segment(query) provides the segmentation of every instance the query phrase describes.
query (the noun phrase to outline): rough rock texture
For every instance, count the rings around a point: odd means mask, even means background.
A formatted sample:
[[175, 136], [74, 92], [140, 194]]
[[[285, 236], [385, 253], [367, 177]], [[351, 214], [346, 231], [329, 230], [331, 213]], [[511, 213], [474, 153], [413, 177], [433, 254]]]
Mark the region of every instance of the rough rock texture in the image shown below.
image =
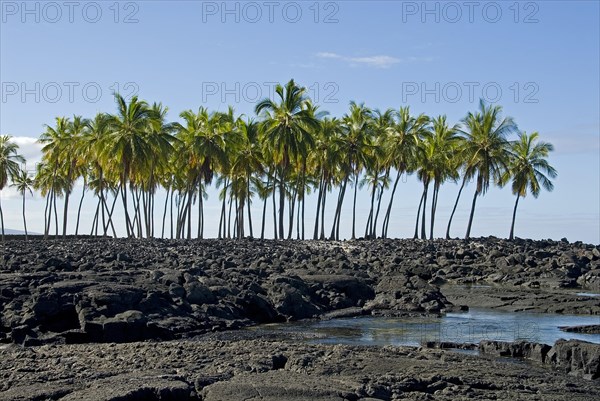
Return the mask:
[[248, 338], [248, 333], [230, 332], [205, 336], [194, 340], [114, 344], [45, 345], [38, 347], [5, 346], [0, 351], [0, 400], [23, 401], [43, 400], [130, 401], [139, 400], [208, 401], [257, 400], [276, 401], [341, 400], [452, 400], [463, 399], [486, 400], [585, 400], [600, 399], [600, 388], [596, 383], [539, 366], [496, 359], [488, 359], [441, 350], [403, 347], [363, 347], [309, 344], [299, 339], [266, 338]]
[[[150, 339], [168, 340], [266, 322], [279, 322], [316, 316], [335, 316], [336, 311], [345, 310], [357, 314], [436, 314], [459, 309], [461, 305], [489, 306], [505, 309], [565, 313], [600, 314], [598, 298], [577, 296], [573, 288], [597, 289], [600, 265], [599, 248], [580, 243], [520, 240], [512, 242], [491, 238], [468, 242], [396, 240], [333, 242], [310, 241], [206, 240], [202, 241], [75, 239], [60, 241], [7, 241], [0, 252], [0, 341], [31, 345], [56, 343], [129, 342]], [[455, 285], [486, 283], [500, 287], [465, 290]]]
[[591, 325], [569, 326], [563, 326], [559, 327], [561, 331], [570, 332], [580, 333], [591, 334], [600, 334], [600, 324], [598, 325]]
[[595, 380], [600, 378], [600, 344], [596, 344], [583, 341], [573, 340], [558, 340], [553, 347], [543, 344], [524, 342], [517, 342], [513, 343], [494, 341], [482, 341], [479, 345], [479, 351], [483, 354], [510, 357], [524, 358], [542, 364], [547, 365], [566, 373], [583, 377], [587, 379]]

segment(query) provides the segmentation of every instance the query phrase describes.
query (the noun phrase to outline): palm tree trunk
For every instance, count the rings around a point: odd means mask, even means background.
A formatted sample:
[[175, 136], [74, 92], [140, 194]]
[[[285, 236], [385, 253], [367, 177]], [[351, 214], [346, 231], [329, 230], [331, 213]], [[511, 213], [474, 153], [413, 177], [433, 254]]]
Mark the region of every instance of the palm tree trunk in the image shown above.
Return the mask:
[[418, 233], [419, 221], [421, 209], [423, 203], [423, 199], [425, 195], [425, 193], [423, 193], [418, 207], [417, 215], [415, 227], [415, 231], [413, 239], [418, 239]]
[[46, 195], [46, 199], [44, 213], [44, 239], [47, 239], [48, 231], [48, 209], [49, 205], [50, 193], [49, 193]]
[[248, 174], [247, 177], [247, 210], [249, 226], [249, 233], [251, 238], [253, 238], [253, 226], [251, 212], [251, 201], [250, 178], [250, 174]]
[[376, 211], [375, 216], [373, 227], [372, 226], [371, 238], [376, 238], [376, 231], [378, 219], [379, 213], [380, 215], [380, 210], [382, 201], [382, 197], [384, 190], [383, 185], [380, 189], [378, 196], [378, 202]]
[[446, 232], [446, 239], [450, 239], [450, 232], [451, 226], [456, 209], [463, 189], [466, 183], [466, 175], [463, 179], [462, 183], [457, 196], [448, 224]]
[[47, 239], [49, 235], [50, 225], [51, 227], [52, 203], [52, 197], [53, 189], [51, 189], [47, 194], [46, 202], [45, 215], [45, 224], [44, 239]]
[[302, 183], [301, 192], [301, 199], [302, 203], [301, 216], [301, 237], [303, 241], [305, 238], [305, 206], [306, 184], [306, 157], [303, 157], [302, 174], [301, 185]]
[[173, 189], [171, 190], [170, 203], [170, 239], [173, 239], [174, 234], [173, 229], [174, 229], [173, 208], [173, 201], [175, 190]]
[[187, 210], [188, 208], [187, 215], [187, 240], [191, 239], [191, 218], [192, 210], [191, 205], [192, 207], [193, 194], [191, 189], [190, 191], [188, 201]]
[[2, 242], [6, 241], [5, 240], [5, 234], [4, 221], [2, 208], [1, 203], [1, 197], [0, 200], [0, 221], [2, 232]]
[[341, 215], [341, 210], [344, 198], [348, 177], [345, 178], [340, 188], [338, 195], [338, 199], [334, 216], [333, 224], [331, 233], [330, 240], [339, 239], [339, 222]]
[[[266, 216], [267, 202], [269, 197], [267, 192], [265, 195], [263, 202], [262, 220], [261, 225], [261, 239], [264, 239], [265, 230]], [[270, 182], [270, 177], [271, 176], [267, 175], [267, 189], [268, 189]]]
[[324, 218], [326, 202], [327, 192], [327, 183], [324, 183], [324, 187], [323, 194], [321, 212], [321, 230], [319, 239], [324, 240], [325, 240], [325, 222]]
[[111, 207], [110, 211], [106, 203], [106, 196], [105, 198], [102, 194], [102, 199], [103, 207], [105, 207], [107, 212], [108, 212], [108, 219], [106, 223], [103, 227], [103, 236], [107, 236], [108, 227], [110, 226], [112, 230], [114, 239], [115, 238], [117, 238], [116, 232], [112, 218], [116, 203], [118, 199], [118, 192], [116, 192]]
[[203, 237], [203, 195], [202, 197], [203, 192], [202, 185], [199, 186], [198, 195], [198, 223], [197, 234], [197, 238], [200, 239]]
[[514, 228], [516, 216], [517, 208], [519, 202], [520, 196], [520, 194], [518, 194], [516, 200], [513, 212], [511, 227], [509, 236], [509, 240], [513, 240], [514, 238]]
[[429, 239], [433, 241], [433, 235], [435, 218], [435, 214], [439, 189], [437, 182], [434, 185], [432, 197], [431, 207], [430, 220], [430, 234]]
[[167, 188], [167, 192], [164, 205], [164, 209], [162, 221], [161, 238], [164, 238], [165, 224], [166, 217], [168, 204], [169, 197], [171, 189], [171, 188], [170, 184]]
[[356, 212], [356, 199], [357, 195], [358, 179], [358, 173], [355, 173], [354, 191], [353, 200], [353, 204], [352, 225], [352, 239], [356, 238], [355, 234]]
[[[226, 207], [226, 187], [225, 185], [224, 188], [224, 192], [223, 197], [219, 222], [218, 233], [218, 237], [219, 239], [224, 237], [224, 233], [223, 226], [226, 223], [224, 222]], [[225, 180], [225, 184], [226, 186], [226, 181]]]
[[322, 194], [323, 180], [322, 175], [319, 182], [319, 184], [317, 202], [315, 221], [314, 229], [313, 234], [313, 239], [316, 240], [318, 239], [319, 229], [319, 220], [320, 210], [322, 198]]
[[227, 238], [231, 238], [231, 215], [232, 209], [233, 197], [231, 196], [229, 201], [229, 205], [227, 223]]
[[465, 236], [465, 240], [468, 240], [470, 237], [471, 230], [474, 214], [476, 203], [477, 198], [479, 194], [479, 190], [476, 190], [473, 198], [471, 210], [468, 224], [467, 231]]
[[273, 183], [272, 200], [273, 215], [274, 233], [274, 239], [278, 239], [278, 235], [277, 228], [278, 227], [277, 222], [276, 198], [275, 182]]
[[23, 221], [24, 225], [25, 237], [26, 241], [28, 241], [28, 233], [26, 221], [26, 214], [25, 201], [26, 203], [25, 196], [25, 192], [24, 190], [22, 194], [23, 198], [22, 209]]
[[391, 213], [393, 202], [395, 194], [401, 175], [400, 171], [398, 171], [397, 176], [395, 180], [391, 194], [390, 200], [387, 208], [385, 217], [384, 218], [382, 230], [382, 238], [387, 238], [387, 235], [388, 229]]
[[94, 212], [94, 217], [91, 228], [90, 235], [90, 236], [94, 235], [94, 231], [96, 236], [98, 235], [98, 227], [99, 215], [100, 205], [100, 201], [98, 201], [95, 213]]
[[59, 232], [58, 223], [58, 216], [56, 204], [56, 194], [55, 192], [53, 196], [54, 200], [53, 202], [54, 204], [54, 209], [55, 227], [55, 239], [58, 239]]
[[132, 230], [130, 219], [128, 211], [127, 200], [127, 190], [126, 185], [127, 173], [125, 169], [122, 174], [122, 178], [119, 186], [123, 203], [125, 217], [127, 237], [131, 237], [133, 233]]
[[82, 205], [86, 191], [87, 183], [84, 179], [84, 184], [81, 198], [80, 199], [78, 210], [76, 225], [75, 234], [76, 238], [78, 235], [78, 229], [80, 221], [80, 217]]
[[65, 199], [63, 211], [63, 225], [62, 234], [63, 238], [66, 238], [67, 224], [68, 212], [68, 208], [70, 193], [71, 192], [67, 189], [65, 192]]
[[62, 234], [63, 238], [66, 238], [67, 225], [68, 213], [68, 207], [71, 190], [70, 188], [71, 182], [72, 168], [72, 164], [69, 164], [69, 166], [67, 174], [67, 186], [65, 190], [65, 198], [63, 214], [63, 227]]
[[341, 216], [342, 208], [346, 190], [349, 179], [349, 177], [346, 177], [341, 194], [341, 198], [339, 202], [339, 209], [337, 214], [337, 218], [335, 236], [335, 240], [339, 240], [340, 236], [339, 234], [340, 230]]
[[421, 239], [425, 239], [427, 238], [426, 233], [426, 210], [428, 191], [428, 187], [429, 183], [424, 184], [423, 206], [422, 210], [421, 229]]
[[282, 167], [280, 175], [279, 192], [279, 238], [284, 240], [284, 219], [285, 197], [285, 185], [283, 169]]
[[365, 232], [364, 237], [367, 238], [369, 237], [371, 232], [372, 232], [372, 226], [374, 207], [376, 188], [376, 184], [374, 184], [373, 187], [371, 197], [370, 211], [368, 217], [365, 229]]
[[291, 240], [293, 230], [294, 216], [297, 197], [298, 189], [299, 188], [295, 187], [290, 200], [290, 204], [288, 212], [289, 214], [289, 221], [288, 234], [287, 238]]

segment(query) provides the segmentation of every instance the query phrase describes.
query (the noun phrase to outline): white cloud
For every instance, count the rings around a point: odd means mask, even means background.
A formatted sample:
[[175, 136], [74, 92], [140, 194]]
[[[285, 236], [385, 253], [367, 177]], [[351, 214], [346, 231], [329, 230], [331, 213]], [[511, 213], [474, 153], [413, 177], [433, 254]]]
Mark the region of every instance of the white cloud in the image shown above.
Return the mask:
[[42, 152], [42, 145], [37, 142], [37, 138], [17, 136], [10, 139], [19, 146], [18, 153], [22, 155], [26, 160], [26, 166], [27, 170], [34, 170], [37, 163], [41, 162]]
[[363, 65], [376, 68], [389, 68], [396, 64], [408, 62], [426, 61], [430, 61], [430, 58], [425, 58], [409, 57], [402, 59], [387, 55], [381, 55], [357, 57], [352, 57], [330, 52], [319, 52], [315, 56], [325, 59], [334, 59], [344, 61], [348, 63], [352, 66], [359, 65]]

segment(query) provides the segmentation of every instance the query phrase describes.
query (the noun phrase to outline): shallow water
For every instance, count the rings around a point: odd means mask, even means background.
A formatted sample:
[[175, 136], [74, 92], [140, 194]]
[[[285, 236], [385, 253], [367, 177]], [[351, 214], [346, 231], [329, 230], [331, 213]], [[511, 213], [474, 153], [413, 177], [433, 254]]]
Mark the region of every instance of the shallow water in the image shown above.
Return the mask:
[[596, 293], [583, 292], [579, 292], [575, 294], [579, 296], [590, 297], [600, 297], [600, 294]]
[[512, 312], [473, 308], [467, 313], [450, 313], [441, 318], [428, 318], [424, 317], [408, 318], [366, 317], [332, 319], [327, 321], [311, 321], [271, 325], [267, 325], [270, 329], [292, 333], [311, 333], [311, 342], [332, 344], [371, 345], [400, 345], [417, 346], [426, 341], [442, 341], [462, 343], [477, 343], [482, 340], [513, 341], [523, 340], [553, 345], [557, 339], [579, 339], [600, 344], [600, 334], [587, 334], [563, 332], [557, 327], [566, 326], [600, 324], [600, 316], [586, 316]]

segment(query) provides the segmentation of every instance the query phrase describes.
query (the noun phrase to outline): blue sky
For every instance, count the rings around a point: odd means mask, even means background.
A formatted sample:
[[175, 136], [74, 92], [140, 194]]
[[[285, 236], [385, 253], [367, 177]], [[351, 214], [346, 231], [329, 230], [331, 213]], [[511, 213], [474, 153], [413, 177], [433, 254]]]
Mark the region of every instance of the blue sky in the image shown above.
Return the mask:
[[[175, 120], [181, 111], [203, 105], [218, 111], [232, 104], [237, 112], [252, 115], [255, 99], [271, 94], [273, 82], [285, 82], [291, 78], [308, 88], [314, 99], [333, 115], [343, 115], [352, 99], [374, 108], [396, 108], [408, 104], [414, 113], [445, 114], [455, 123], [476, 107], [480, 97], [498, 103], [527, 132], [537, 131], [557, 148], [550, 160], [559, 172], [553, 193], [542, 193], [537, 200], [529, 197], [520, 203], [516, 231], [518, 236], [579, 240], [600, 244], [600, 60], [600, 10], [598, 1], [470, 2], [346, 1], [252, 2], [155, 1], [41, 2], [1, 1], [0, 76], [2, 87], [0, 133], [14, 135], [33, 164], [39, 153], [33, 141], [56, 116], [79, 114], [92, 117], [96, 112], [115, 110], [111, 92], [117, 88], [125, 95], [135, 93], [149, 101], [161, 101], [170, 108], [170, 117]], [[473, 234], [507, 236], [514, 199], [508, 188], [494, 189], [478, 202]], [[421, 188], [412, 176], [400, 187], [391, 229], [396, 236], [410, 236]], [[440, 192], [436, 233], [441, 236], [458, 187], [447, 183]], [[21, 229], [20, 199], [8, 189], [1, 194], [8, 228]], [[38, 196], [29, 199], [30, 229], [42, 231], [43, 200]], [[473, 188], [469, 187], [459, 206], [454, 235], [463, 235]], [[363, 227], [368, 211], [367, 194], [359, 199], [359, 227]], [[90, 227], [94, 204], [85, 202], [83, 223]], [[347, 201], [343, 224], [349, 228], [350, 205]], [[254, 212], [258, 220], [261, 210], [257, 202]], [[213, 193], [211, 207], [219, 207]]]

